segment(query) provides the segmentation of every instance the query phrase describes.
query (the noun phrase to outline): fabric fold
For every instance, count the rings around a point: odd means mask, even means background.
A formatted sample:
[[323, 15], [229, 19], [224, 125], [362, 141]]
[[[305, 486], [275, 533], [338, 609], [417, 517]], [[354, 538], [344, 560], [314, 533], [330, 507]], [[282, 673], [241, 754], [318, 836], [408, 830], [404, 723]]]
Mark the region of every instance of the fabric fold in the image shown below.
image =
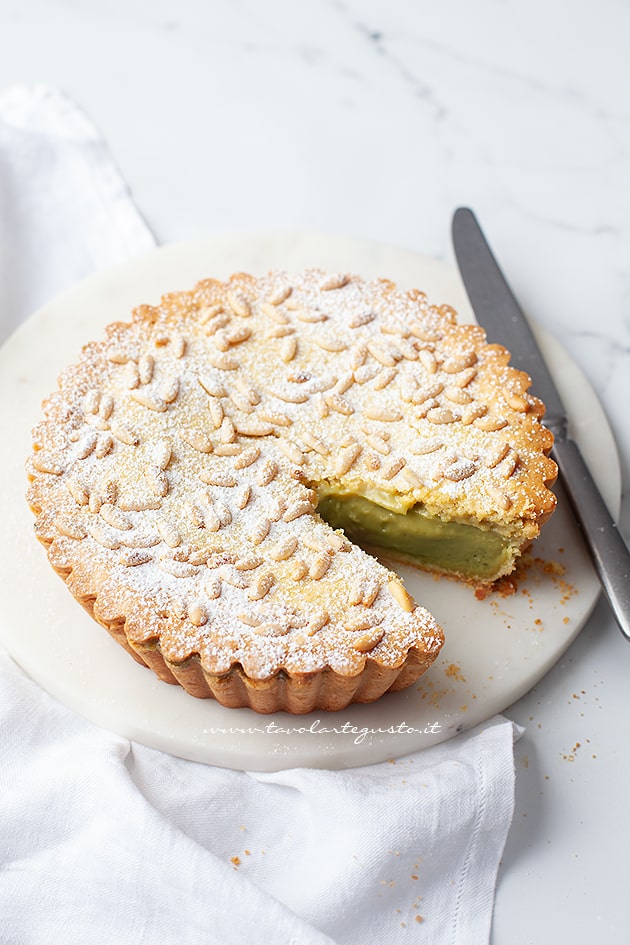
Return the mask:
[[0, 94], [0, 343], [31, 313], [55, 295], [94, 272], [155, 248], [155, 239], [141, 217], [102, 137], [83, 113], [58, 90], [40, 85], [32, 87], [15, 86]]

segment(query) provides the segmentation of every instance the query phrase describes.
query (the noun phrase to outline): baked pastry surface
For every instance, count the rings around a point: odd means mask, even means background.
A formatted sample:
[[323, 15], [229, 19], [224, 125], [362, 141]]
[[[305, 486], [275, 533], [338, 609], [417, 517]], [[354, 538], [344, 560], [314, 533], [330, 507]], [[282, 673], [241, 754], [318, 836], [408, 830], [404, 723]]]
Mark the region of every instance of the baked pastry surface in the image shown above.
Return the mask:
[[213, 696], [226, 705], [250, 705], [258, 711], [336, 709], [411, 684], [434, 661], [444, 638], [432, 616], [412, 602], [397, 577], [324, 521], [316, 509], [350, 530], [376, 513], [376, 545], [386, 516], [396, 554], [396, 524], [420, 517], [433, 532], [448, 529], [453, 549], [470, 540], [471, 553], [422, 564], [486, 583], [511, 570], [521, 549], [534, 538], [556, 503], [549, 489], [556, 467], [546, 455], [553, 439], [540, 424], [544, 406], [528, 393], [529, 377], [511, 368], [506, 350], [487, 343], [480, 327], [458, 325], [451, 309], [431, 306], [421, 292], [399, 292], [392, 283], [311, 271], [296, 274], [274, 273], [258, 279], [239, 273], [225, 283], [210, 280], [135, 311], [131, 324], [111, 324], [103, 341], [88, 344], [44, 406], [45, 419], [35, 430], [28, 499], [36, 515], [36, 532], [73, 594], [126, 649], [168, 682], [178, 682], [194, 695]]

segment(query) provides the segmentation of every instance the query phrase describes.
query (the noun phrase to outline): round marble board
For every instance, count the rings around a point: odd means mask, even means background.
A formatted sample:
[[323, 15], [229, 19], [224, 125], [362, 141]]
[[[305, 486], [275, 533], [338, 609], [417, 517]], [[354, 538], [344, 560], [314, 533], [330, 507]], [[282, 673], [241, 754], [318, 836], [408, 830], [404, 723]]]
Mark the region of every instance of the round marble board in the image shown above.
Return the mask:
[[[107, 322], [128, 319], [131, 308], [140, 303], [156, 303], [163, 292], [191, 288], [201, 277], [226, 277], [236, 271], [264, 272], [271, 268], [297, 270], [311, 266], [390, 278], [404, 288], [421, 287], [433, 301], [452, 304], [465, 322], [475, 320], [456, 271], [443, 263], [400, 249], [361, 240], [310, 234], [284, 234], [234, 234], [166, 247], [90, 278], [44, 307], [17, 331], [0, 350], [0, 406], [4, 444], [0, 473], [0, 504], [3, 538], [0, 544], [0, 639], [15, 659], [42, 687], [95, 723], [145, 744], [188, 759], [240, 769], [273, 770], [297, 766], [340, 768], [378, 762], [430, 746], [501, 711], [529, 690], [555, 663], [585, 623], [599, 594], [599, 583], [560, 488], [558, 508], [533, 550], [532, 560], [517, 579], [517, 592], [506, 598], [494, 593], [479, 601], [470, 587], [394, 564], [417, 601], [431, 610], [445, 629], [447, 641], [435, 665], [416, 685], [368, 705], [354, 705], [338, 713], [260, 716], [248, 709], [226, 709], [212, 700], [196, 700], [179, 688], [159, 682], [150, 671], [136, 664], [76, 602], [47, 563], [45, 552], [33, 536], [33, 517], [25, 501], [24, 461], [30, 450], [30, 430], [40, 416], [41, 401], [55, 388], [58, 371], [75, 359], [83, 343], [100, 336]], [[573, 431], [614, 515], [618, 512], [620, 493], [619, 461], [610, 428], [590, 385], [558, 343], [534, 326], [571, 415]]]

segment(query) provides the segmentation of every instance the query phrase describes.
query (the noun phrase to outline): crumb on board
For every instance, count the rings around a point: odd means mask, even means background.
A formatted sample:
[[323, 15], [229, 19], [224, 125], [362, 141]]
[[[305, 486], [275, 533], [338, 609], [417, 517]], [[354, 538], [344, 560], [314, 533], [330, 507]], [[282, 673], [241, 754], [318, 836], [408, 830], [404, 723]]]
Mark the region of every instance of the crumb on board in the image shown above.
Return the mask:
[[444, 670], [445, 674], [448, 678], [451, 678], [463, 682], [467, 681], [463, 675], [462, 676], [461, 668], [458, 664], [454, 663], [450, 663]]
[[[514, 595], [519, 589], [522, 594], [529, 594], [528, 588], [521, 586], [526, 583], [538, 585], [550, 578], [556, 587], [562, 594], [561, 603], [565, 603], [578, 592], [575, 587], [563, 579], [566, 574], [566, 567], [561, 563], [552, 559], [548, 560], [528, 554], [524, 554], [513, 573], [489, 585], [485, 585], [475, 588], [475, 597], [481, 601], [493, 594], [503, 598]], [[565, 549], [559, 549], [560, 554]]]

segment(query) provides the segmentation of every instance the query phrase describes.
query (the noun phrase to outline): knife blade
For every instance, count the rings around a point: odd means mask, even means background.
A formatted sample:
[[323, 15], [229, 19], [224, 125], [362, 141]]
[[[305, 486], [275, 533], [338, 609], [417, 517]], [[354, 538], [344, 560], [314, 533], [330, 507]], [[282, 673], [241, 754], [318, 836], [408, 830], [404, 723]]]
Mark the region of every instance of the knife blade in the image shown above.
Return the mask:
[[620, 629], [626, 639], [630, 641], [630, 552], [609, 512], [575, 441], [571, 438], [566, 410], [556, 386], [523, 312], [497, 262], [474, 214], [469, 208], [456, 209], [452, 224], [453, 245], [461, 276], [478, 323], [485, 329], [489, 342], [503, 344], [511, 353], [512, 363], [532, 378], [534, 392], [546, 405], [544, 424], [553, 432], [555, 440], [551, 455], [557, 464], [567, 496], [590, 553], [601, 584]]

